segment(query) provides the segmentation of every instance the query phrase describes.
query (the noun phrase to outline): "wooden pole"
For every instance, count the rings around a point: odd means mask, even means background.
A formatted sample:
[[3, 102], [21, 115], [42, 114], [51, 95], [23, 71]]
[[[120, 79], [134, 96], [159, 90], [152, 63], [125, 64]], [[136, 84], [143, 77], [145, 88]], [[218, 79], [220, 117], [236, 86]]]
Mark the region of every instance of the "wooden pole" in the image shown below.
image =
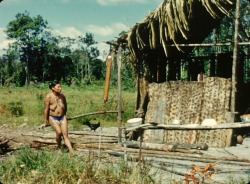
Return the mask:
[[105, 103], [108, 99], [108, 96], [110, 84], [111, 73], [112, 61], [113, 58], [112, 55], [109, 55], [107, 58], [107, 68], [106, 73], [105, 84], [104, 93], [104, 97], [103, 98]]
[[71, 120], [83, 117], [93, 115], [99, 114], [114, 113], [118, 113], [118, 111], [99, 111], [101, 112], [96, 112], [88, 113], [84, 114], [69, 118], [67, 118], [67, 120]]
[[121, 88], [122, 83], [121, 80], [121, 72], [122, 56], [122, 50], [121, 46], [119, 46], [117, 56], [118, 72], [118, 143], [121, 143], [122, 131], [121, 126], [122, 128], [122, 105]]
[[127, 144], [126, 131], [126, 127], [124, 130], [124, 160], [127, 164]]
[[[165, 46], [170, 47], [177, 47], [175, 46], [184, 47], [204, 47], [219, 46], [230, 46], [234, 44], [230, 42], [226, 42], [228, 43], [201, 43], [203, 44], [198, 43], [182, 44], [170, 44]], [[250, 42], [240, 42], [237, 44], [242, 46], [246, 45], [250, 45]], [[162, 45], [158, 45], [156, 46], [162, 47]], [[144, 46], [144, 48], [150, 47], [148, 46]]]
[[142, 131], [143, 130], [139, 129], [140, 139], [139, 152], [139, 161], [142, 161], [142, 140], [143, 142], [142, 137]]
[[232, 72], [232, 83], [231, 100], [231, 112], [234, 113], [235, 111], [235, 105], [236, 97], [235, 99], [236, 93], [236, 80], [237, 82], [236, 75], [237, 64], [238, 50], [238, 39], [239, 25], [240, 7], [240, 0], [237, 0], [236, 3], [235, 23], [234, 43], [233, 59]]

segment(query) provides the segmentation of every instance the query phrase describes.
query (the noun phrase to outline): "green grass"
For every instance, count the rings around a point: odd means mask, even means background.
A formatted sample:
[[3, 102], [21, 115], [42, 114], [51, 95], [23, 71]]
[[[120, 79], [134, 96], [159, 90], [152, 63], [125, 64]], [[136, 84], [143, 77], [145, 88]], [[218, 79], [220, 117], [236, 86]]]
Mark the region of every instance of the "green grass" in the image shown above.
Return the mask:
[[151, 183], [155, 183], [154, 178], [156, 173], [150, 174], [150, 164], [145, 162], [143, 163], [126, 163], [121, 159], [114, 162], [115, 159], [108, 159], [112, 161], [100, 162], [96, 162], [96, 159], [92, 153], [84, 157], [71, 157], [70, 154], [61, 154], [59, 155], [55, 152], [43, 150], [36, 151], [29, 148], [23, 148], [16, 153], [16, 156], [12, 156], [2, 163], [0, 161], [0, 181], [3, 183], [24, 183], [28, 184], [35, 183], [37, 184], [42, 183], [65, 183], [100, 184], [114, 184], [121, 183], [125, 184], [136, 183], [140, 184], [141, 183], [146, 184]]
[[[25, 87], [17, 88], [19, 87], [0, 87], [0, 124], [6, 124], [16, 126], [24, 125], [35, 126], [41, 125], [43, 123], [44, 101], [45, 96], [50, 90], [45, 83], [41, 85], [27, 88]], [[63, 94], [67, 97], [68, 108], [67, 117], [73, 117], [82, 114], [106, 110], [106, 111], [113, 110], [117, 110], [118, 102], [118, 92], [115, 87], [111, 87], [109, 94], [109, 98], [105, 105], [103, 101], [103, 86], [91, 85], [93, 86], [72, 87], [68, 87], [63, 85]], [[129, 119], [134, 117], [135, 113], [136, 95], [135, 90], [133, 89], [130, 91], [122, 91], [122, 108], [124, 112], [122, 116], [124, 124]], [[82, 127], [82, 123], [86, 120], [91, 120], [96, 119], [96, 121], [101, 121], [103, 126], [117, 126], [117, 114], [106, 114], [100, 115], [90, 116], [73, 120], [70, 123], [70, 128], [76, 130]]]

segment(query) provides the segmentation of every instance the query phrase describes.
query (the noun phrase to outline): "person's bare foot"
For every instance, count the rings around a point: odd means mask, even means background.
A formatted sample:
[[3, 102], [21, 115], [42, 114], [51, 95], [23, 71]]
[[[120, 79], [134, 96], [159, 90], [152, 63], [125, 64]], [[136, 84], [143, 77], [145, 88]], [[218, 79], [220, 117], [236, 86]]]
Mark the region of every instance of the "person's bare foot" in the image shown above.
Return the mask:
[[62, 149], [61, 148], [57, 148], [57, 152], [58, 154], [62, 154]]
[[74, 149], [70, 150], [70, 155], [72, 156], [76, 156], [76, 154], [74, 150], [72, 150]]

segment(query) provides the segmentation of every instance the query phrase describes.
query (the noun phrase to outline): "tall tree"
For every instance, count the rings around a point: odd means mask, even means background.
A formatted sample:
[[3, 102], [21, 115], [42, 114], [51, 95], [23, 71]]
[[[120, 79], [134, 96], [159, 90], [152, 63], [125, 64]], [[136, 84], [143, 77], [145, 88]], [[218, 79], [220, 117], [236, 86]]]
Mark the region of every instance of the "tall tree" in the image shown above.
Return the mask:
[[25, 63], [26, 75], [27, 76], [26, 80], [26, 84], [29, 84], [30, 79], [35, 76], [37, 76], [35, 72], [39, 72], [41, 67], [38, 65], [39, 61], [38, 57], [36, 56], [39, 56], [39, 49], [37, 49], [41, 46], [42, 40], [42, 34], [47, 25], [47, 21], [46, 21], [39, 15], [36, 17], [31, 18], [29, 14], [26, 10], [24, 13], [19, 13], [16, 15], [16, 19], [10, 22], [7, 26], [6, 33], [9, 39], [15, 39], [19, 46], [20, 58], [21, 62]]
[[92, 70], [96, 68], [94, 66], [99, 64], [99, 60], [97, 58], [99, 55], [99, 51], [96, 47], [92, 47], [93, 45], [97, 43], [94, 39], [94, 35], [91, 33], [86, 33], [84, 37], [80, 36], [78, 39], [78, 44], [82, 50], [86, 51], [87, 55], [86, 54], [82, 57], [84, 57], [84, 71], [85, 75], [84, 77], [87, 82], [90, 82], [93, 75], [93, 72], [96, 73]]

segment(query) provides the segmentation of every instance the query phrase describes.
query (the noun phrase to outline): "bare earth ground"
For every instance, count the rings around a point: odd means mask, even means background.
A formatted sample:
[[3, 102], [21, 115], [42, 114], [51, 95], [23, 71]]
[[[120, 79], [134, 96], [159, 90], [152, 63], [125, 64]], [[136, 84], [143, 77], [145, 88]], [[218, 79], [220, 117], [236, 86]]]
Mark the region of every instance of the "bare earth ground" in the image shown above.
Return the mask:
[[[180, 181], [184, 182], [185, 174], [189, 174], [193, 169], [193, 163], [203, 169], [208, 163], [212, 163], [219, 162], [214, 167], [220, 172], [212, 174], [211, 178], [217, 182], [226, 183], [237, 183], [248, 184], [250, 181], [250, 136], [244, 138], [243, 143], [235, 146], [224, 148], [210, 148], [206, 151], [202, 151], [203, 155], [193, 154], [189, 154], [173, 152], [169, 153], [169, 155], [160, 155], [149, 154], [142, 152], [142, 157], [146, 160], [150, 160], [153, 166], [151, 172], [158, 171], [159, 183], [171, 183], [169, 182], [165, 182], [171, 180]], [[124, 156], [124, 148], [117, 143], [117, 128], [107, 128], [103, 127], [96, 130], [96, 132], [91, 131], [87, 128], [80, 131], [70, 131], [69, 134], [70, 138], [74, 145], [76, 152], [79, 156], [89, 153], [89, 150], [95, 151], [97, 155], [100, 150], [103, 158], [103, 155], [110, 155], [110, 158]], [[38, 148], [39, 147], [47, 147], [53, 149], [55, 148], [55, 132], [49, 127], [44, 130], [29, 127], [25, 125], [16, 128], [12, 128], [7, 125], [0, 125], [0, 137], [4, 137], [9, 139], [8, 146], [14, 150], [26, 146]], [[138, 150], [132, 149], [130, 153], [128, 148], [127, 156], [130, 158], [138, 157]], [[99, 149], [99, 140], [102, 140], [101, 147], [103, 149]], [[14, 152], [10, 152], [5, 155], [0, 155], [2, 158]], [[44, 144], [38, 142], [41, 140], [47, 142]], [[211, 180], [207, 179], [210, 183]], [[100, 132], [102, 136], [100, 138]]]

